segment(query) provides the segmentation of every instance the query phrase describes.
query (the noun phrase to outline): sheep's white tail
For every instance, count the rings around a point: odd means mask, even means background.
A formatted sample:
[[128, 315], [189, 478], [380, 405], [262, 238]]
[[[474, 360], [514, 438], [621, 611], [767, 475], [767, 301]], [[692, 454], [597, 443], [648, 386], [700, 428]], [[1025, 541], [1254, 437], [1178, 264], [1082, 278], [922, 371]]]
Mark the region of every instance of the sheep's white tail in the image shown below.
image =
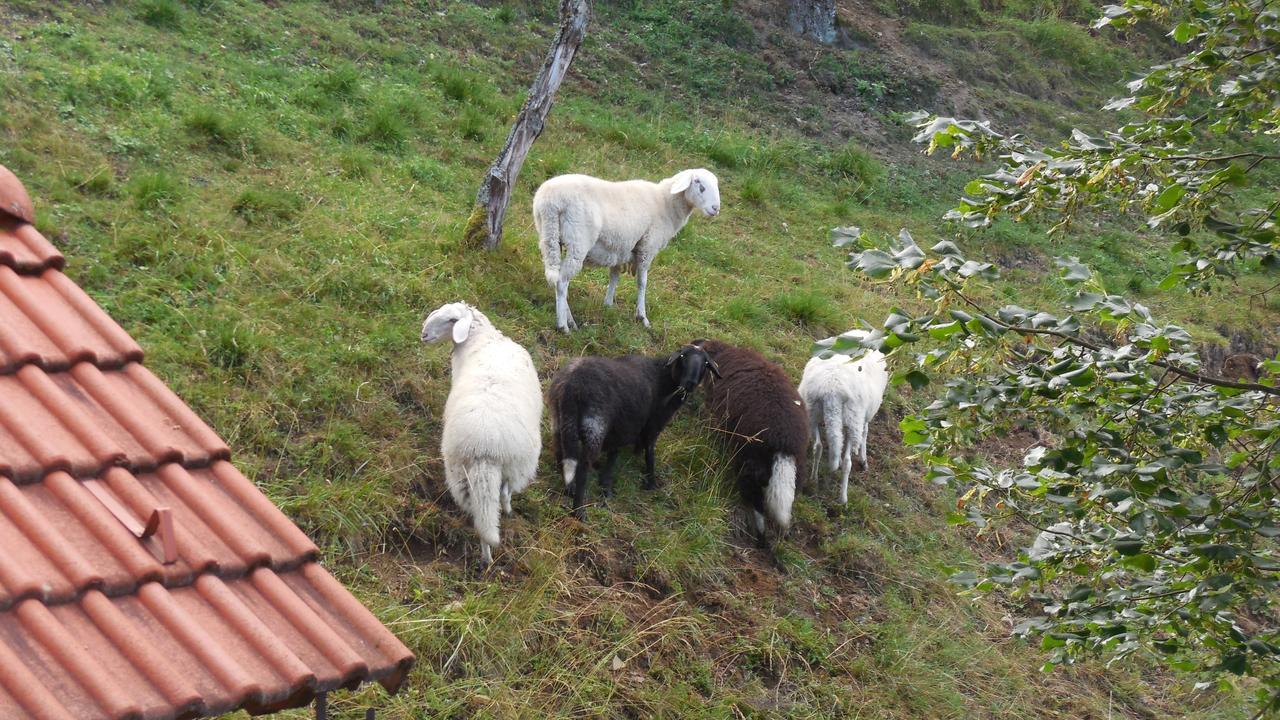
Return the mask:
[[557, 287], [560, 277], [561, 255], [561, 213], [558, 209], [542, 208], [537, 216], [537, 227], [539, 234], [539, 244], [544, 266], [544, 274], [547, 282], [553, 289]]
[[785, 532], [790, 527], [792, 506], [795, 494], [796, 478], [796, 460], [792, 456], [775, 453], [772, 472], [766, 492], [765, 508], [769, 516], [781, 531]]
[[833, 474], [838, 471], [844, 452], [844, 421], [842, 404], [836, 396], [828, 396], [824, 398], [821, 430], [824, 434], [829, 469]]
[[501, 466], [487, 459], [475, 459], [466, 469], [466, 477], [470, 499], [470, 512], [476, 532], [482, 542], [491, 547], [496, 547], [500, 544], [499, 519], [501, 496]]

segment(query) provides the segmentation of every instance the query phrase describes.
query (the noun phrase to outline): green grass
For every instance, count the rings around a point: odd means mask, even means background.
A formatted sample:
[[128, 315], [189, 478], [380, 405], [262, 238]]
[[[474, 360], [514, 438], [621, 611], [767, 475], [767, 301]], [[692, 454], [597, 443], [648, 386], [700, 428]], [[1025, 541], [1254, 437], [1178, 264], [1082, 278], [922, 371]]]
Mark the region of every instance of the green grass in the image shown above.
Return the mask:
[[[938, 219], [977, 168], [923, 161], [902, 144], [891, 114], [902, 88], [928, 85], [870, 50], [812, 49], [764, 27], [745, 4], [663, 0], [598, 4], [591, 33], [516, 187], [501, 250], [482, 254], [460, 243], [479, 179], [503, 141], [555, 19], [534, 5], [360, 3], [148, 2], [67, 5], [21, 0], [0, 6], [0, 21], [24, 29], [22, 42], [0, 41], [0, 161], [23, 177], [38, 207], [38, 226], [68, 254], [68, 272], [146, 348], [148, 364], [225, 437], [239, 466], [324, 548], [326, 562], [419, 656], [407, 689], [390, 699], [375, 687], [331, 697], [339, 717], [378, 707], [380, 717], [951, 718], [1243, 716], [1233, 694], [1193, 694], [1186, 682], [1137, 666], [1038, 671], [1043, 654], [1007, 638], [1018, 605], [960, 600], [942, 579], [944, 566], [1007, 550], [1016, 537], [972, 537], [944, 527], [948, 496], [926, 485], [899, 449], [892, 418], [925, 397], [897, 388], [873, 430], [871, 473], [854, 476], [848, 507], [833, 506], [828, 489], [801, 497], [779, 571], [754, 548], [700, 397], [674, 421], [658, 448], [659, 492], [640, 490], [641, 461], [624, 454], [614, 501], [590, 507], [585, 526], [571, 520], [547, 450], [537, 482], [516, 501], [493, 576], [474, 576], [475, 539], [444, 489], [438, 439], [449, 380], [449, 351], [417, 342], [422, 316], [445, 301], [472, 301], [532, 353], [542, 378], [579, 354], [662, 353], [694, 337], [715, 336], [761, 349], [797, 379], [813, 341], [913, 302], [850, 275], [826, 235], [834, 224], [890, 233], [909, 225], [922, 243], [953, 234]], [[650, 331], [633, 322], [634, 279], [622, 280], [616, 309], [601, 305], [608, 273], [587, 269], [569, 292], [581, 331], [557, 334], [528, 206], [537, 183], [562, 172], [655, 179], [704, 164], [720, 175], [725, 211], [716, 219], [694, 218], [658, 259], [649, 278]], [[1114, 290], [1135, 289], [1153, 310], [1189, 319], [1193, 333], [1214, 340], [1220, 327], [1259, 327], [1258, 309], [1225, 297], [1188, 298], [1156, 292], [1164, 241], [1129, 223], [1107, 222], [1050, 242], [1039, 225], [1005, 223], [961, 241], [999, 261], [1010, 276], [998, 296], [1030, 306], [1063, 300], [1049, 256], [1073, 253], [1094, 264]], [[1003, 11], [1001, 31], [1050, 53], [1058, 26], [1032, 27], [1060, 16], [1031, 0]], [[1018, 116], [1029, 101], [1048, 114], [1067, 112], [1052, 99], [1014, 97], [1000, 81], [976, 81]], [[881, 126], [885, 143], [840, 124], [850, 101]], [[1062, 92], [1096, 82], [1084, 68], [1061, 74]], [[1261, 278], [1245, 275], [1239, 293], [1261, 289]]]

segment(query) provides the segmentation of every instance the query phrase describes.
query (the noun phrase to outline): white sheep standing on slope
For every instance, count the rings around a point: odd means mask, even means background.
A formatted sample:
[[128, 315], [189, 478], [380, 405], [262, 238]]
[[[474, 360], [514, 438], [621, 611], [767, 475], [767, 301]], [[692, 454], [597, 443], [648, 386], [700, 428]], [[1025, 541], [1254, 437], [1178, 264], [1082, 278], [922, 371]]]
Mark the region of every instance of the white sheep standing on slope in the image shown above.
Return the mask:
[[585, 264], [611, 268], [610, 280], [605, 296], [605, 306], [612, 306], [621, 269], [629, 266], [637, 275], [637, 319], [649, 327], [645, 304], [648, 268], [655, 257], [685, 224], [695, 209], [710, 217], [721, 212], [717, 176], [705, 169], [689, 169], [657, 183], [641, 180], [613, 182], [585, 175], [573, 174], [554, 177], [541, 184], [533, 199], [533, 212], [547, 281], [555, 293], [557, 328], [565, 332], [577, 327], [567, 302], [568, 285]]
[[[807, 363], [798, 389], [809, 413], [811, 445], [814, 455], [813, 469], [816, 475], [825, 443], [831, 473], [842, 472], [839, 499], [843, 505], [848, 502], [848, 484], [854, 453], [858, 457], [864, 472], [868, 469], [866, 451], [869, 424], [880, 408], [889, 379], [884, 355], [877, 350], [869, 350], [857, 360], [838, 354], [828, 359], [813, 357]], [[862, 331], [854, 331], [846, 335], [857, 338], [866, 337]]]
[[454, 342], [452, 357], [452, 385], [445, 407], [441, 447], [445, 468], [446, 483], [454, 500], [471, 518], [482, 545], [482, 564], [486, 567], [492, 563], [492, 548], [500, 545], [499, 510], [511, 514], [511, 496], [524, 490], [534, 478], [541, 447], [541, 420], [543, 401], [540, 383], [528, 352], [496, 329], [482, 312], [468, 305], [459, 302], [444, 305], [427, 315], [420, 338], [429, 344], [448, 337]]

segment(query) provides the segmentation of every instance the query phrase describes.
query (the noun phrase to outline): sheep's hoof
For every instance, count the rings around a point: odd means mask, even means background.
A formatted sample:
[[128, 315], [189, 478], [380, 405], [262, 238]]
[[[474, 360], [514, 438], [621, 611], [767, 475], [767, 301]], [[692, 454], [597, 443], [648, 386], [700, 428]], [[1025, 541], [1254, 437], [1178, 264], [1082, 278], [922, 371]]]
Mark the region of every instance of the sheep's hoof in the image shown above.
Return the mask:
[[778, 572], [783, 574], [787, 574], [787, 568], [783, 563], [781, 559], [778, 555], [775, 549], [770, 549], [770, 555], [771, 563]]
[[642, 323], [645, 328], [650, 328], [650, 323], [647, 317], [637, 316], [637, 320]]

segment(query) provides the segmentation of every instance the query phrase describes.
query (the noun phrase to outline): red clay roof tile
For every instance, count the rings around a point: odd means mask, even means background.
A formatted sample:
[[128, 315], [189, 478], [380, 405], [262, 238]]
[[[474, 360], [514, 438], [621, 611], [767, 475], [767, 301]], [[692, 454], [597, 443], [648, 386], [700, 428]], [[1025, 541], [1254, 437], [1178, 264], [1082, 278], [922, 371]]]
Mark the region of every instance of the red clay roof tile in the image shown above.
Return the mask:
[[0, 265], [10, 266], [21, 273], [37, 274], [49, 268], [61, 269], [65, 261], [63, 255], [31, 225], [15, 219], [0, 212]]
[[0, 376], [0, 458], [0, 475], [8, 475], [20, 483], [36, 481], [52, 470], [65, 470], [78, 477], [95, 476], [112, 465], [122, 465], [137, 471], [148, 471], [170, 461], [198, 467], [229, 456], [229, 448], [196, 415], [143, 366], [132, 362], [117, 372], [105, 372], [86, 362], [74, 365], [68, 372], [48, 373], [34, 365], [23, 366], [15, 373]]
[[[144, 366], [140, 347], [62, 272], [62, 255], [31, 226], [31, 202], [16, 179], [0, 166], [0, 549], [0, 718], [151, 720], [225, 713], [241, 707], [257, 713], [305, 704], [317, 692], [376, 680], [394, 692], [415, 660], [409, 650], [315, 561], [319, 549], [227, 459], [231, 450], [192, 410]], [[164, 508], [173, 524], [172, 545], [155, 536], [138, 539], [147, 520]], [[164, 564], [164, 546], [174, 549], [172, 562]]]
[[316, 563], [307, 563], [300, 571], [281, 576], [264, 567], [245, 578], [227, 581], [208, 573], [191, 586], [168, 590], [158, 583], [145, 584], [136, 595], [111, 598], [95, 589], [78, 602], [49, 607], [35, 599], [22, 602], [15, 612], [0, 614], [0, 683], [9, 693], [0, 693], [0, 718], [36, 716], [91, 718], [170, 717], [191, 713], [216, 714], [240, 707], [271, 708], [305, 690], [307, 696], [372, 678], [394, 688], [402, 682], [413, 657], [358, 601], [350, 609], [342, 600], [351, 596]]
[[59, 271], [51, 269], [40, 275], [20, 275], [8, 266], [0, 265], [0, 373], [11, 372], [24, 364], [36, 364], [48, 371], [63, 370], [78, 362], [90, 362], [102, 369], [111, 369], [142, 360], [142, 349], [75, 284]]

